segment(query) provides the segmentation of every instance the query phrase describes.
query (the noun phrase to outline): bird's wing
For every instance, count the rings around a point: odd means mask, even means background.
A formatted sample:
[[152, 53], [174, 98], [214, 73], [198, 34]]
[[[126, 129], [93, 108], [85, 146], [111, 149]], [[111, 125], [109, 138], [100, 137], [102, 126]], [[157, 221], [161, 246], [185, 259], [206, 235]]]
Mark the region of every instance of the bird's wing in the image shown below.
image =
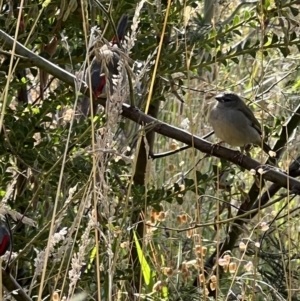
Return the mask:
[[256, 118], [251, 110], [245, 104], [242, 108], [238, 108], [238, 110], [244, 114], [247, 118], [247, 119], [251, 121], [253, 127], [257, 130], [260, 135], [262, 135], [261, 128], [261, 126], [259, 122]]

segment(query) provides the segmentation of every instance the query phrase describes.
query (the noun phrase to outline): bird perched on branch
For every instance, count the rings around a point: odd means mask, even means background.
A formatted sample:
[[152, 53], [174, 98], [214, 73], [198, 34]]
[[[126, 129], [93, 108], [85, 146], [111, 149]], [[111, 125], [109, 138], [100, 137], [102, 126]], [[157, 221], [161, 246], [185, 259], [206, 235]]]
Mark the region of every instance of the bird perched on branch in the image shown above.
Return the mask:
[[268, 155], [271, 149], [262, 139], [261, 125], [260, 124], [250, 109], [239, 96], [231, 92], [226, 92], [216, 96], [217, 103], [210, 112], [209, 121], [217, 137], [232, 146], [244, 146], [248, 144], [254, 144], [260, 146]]
[[[122, 77], [122, 86], [125, 87], [125, 83], [127, 79], [126, 68], [125, 70], [124, 61], [121, 62], [121, 50], [118, 46], [118, 41], [121, 41], [124, 37], [128, 19], [128, 15], [123, 15], [118, 23], [117, 30], [118, 39], [114, 36], [111, 42], [107, 42], [104, 45], [98, 46], [99, 42], [95, 36], [95, 35], [92, 31], [91, 39], [92, 51], [91, 49], [92, 56], [91, 63], [86, 70], [84, 75], [85, 81], [92, 90], [92, 92], [94, 99], [101, 97], [105, 98], [113, 94], [115, 85], [114, 86], [114, 81], [118, 78]], [[90, 101], [88, 97], [84, 97], [81, 103], [81, 111], [84, 116], [88, 116], [90, 105]], [[93, 103], [93, 112], [96, 112], [97, 104]], [[109, 93], [107, 93], [107, 87], [109, 87]]]
[[[117, 39], [115, 36], [108, 45], [104, 45], [98, 49], [94, 46], [94, 53], [95, 55], [90, 65], [87, 69], [85, 75], [85, 80], [89, 85], [92, 89], [94, 98], [98, 98], [100, 96], [107, 97], [107, 87], [108, 85], [112, 95], [114, 86], [113, 79], [117, 78], [121, 76], [126, 79], [126, 71], [124, 66], [120, 66], [120, 61], [121, 57], [120, 53], [120, 49], [117, 44]], [[120, 20], [117, 27], [118, 40], [121, 41], [124, 37], [128, 21], [128, 15], [123, 15]], [[121, 71], [118, 69], [122, 69]]]

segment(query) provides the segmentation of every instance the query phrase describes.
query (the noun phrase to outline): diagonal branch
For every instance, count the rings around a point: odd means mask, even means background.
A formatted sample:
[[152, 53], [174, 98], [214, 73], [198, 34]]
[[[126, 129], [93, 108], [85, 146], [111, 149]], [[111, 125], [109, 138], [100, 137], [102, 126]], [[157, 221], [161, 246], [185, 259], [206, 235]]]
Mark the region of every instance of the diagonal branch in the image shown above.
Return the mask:
[[12, 276], [8, 270], [2, 269], [2, 280], [3, 284], [8, 291], [11, 292], [15, 292], [11, 295], [18, 301], [32, 301], [32, 300], [25, 292], [22, 288], [16, 281]]

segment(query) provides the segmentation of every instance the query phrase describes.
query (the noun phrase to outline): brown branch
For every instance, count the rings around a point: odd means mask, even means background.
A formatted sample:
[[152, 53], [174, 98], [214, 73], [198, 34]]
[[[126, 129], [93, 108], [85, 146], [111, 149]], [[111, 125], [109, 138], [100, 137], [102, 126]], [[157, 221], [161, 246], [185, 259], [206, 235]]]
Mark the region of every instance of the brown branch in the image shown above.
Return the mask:
[[18, 301], [32, 301], [32, 299], [24, 292], [22, 288], [12, 276], [8, 270], [2, 269], [2, 281], [5, 288], [10, 292], [15, 292], [11, 295]]

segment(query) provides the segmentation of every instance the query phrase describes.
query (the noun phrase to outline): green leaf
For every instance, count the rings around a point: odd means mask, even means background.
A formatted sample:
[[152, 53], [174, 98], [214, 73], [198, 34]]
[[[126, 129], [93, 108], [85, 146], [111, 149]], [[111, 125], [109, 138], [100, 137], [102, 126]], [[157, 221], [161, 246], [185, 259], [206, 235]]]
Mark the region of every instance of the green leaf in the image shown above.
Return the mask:
[[38, 70], [35, 68], [30, 68], [30, 72], [32, 73], [33, 77], [36, 77], [38, 74]]
[[282, 53], [284, 57], [287, 57], [290, 53], [290, 51], [288, 47], [280, 47], [279, 49], [281, 53]]
[[233, 20], [233, 25], [237, 25], [240, 21], [240, 19], [238, 15], [235, 15], [234, 19]]
[[183, 198], [182, 197], [178, 197], [177, 195], [176, 200], [179, 205], [182, 205], [183, 203]]
[[226, 68], [227, 64], [227, 60], [224, 60], [220, 62], [223, 64]]
[[234, 63], [239, 64], [239, 59], [236, 57], [234, 57], [230, 59], [234, 62]]
[[244, 34], [239, 30], [235, 30], [232, 32], [238, 35], [238, 36], [242, 36]]
[[266, 57], [269, 55], [268, 51], [263, 51], [263, 55]]
[[264, 0], [264, 8], [266, 8], [267, 9], [270, 5], [270, 0]]
[[296, 33], [293, 31], [290, 35], [289, 40], [292, 41], [298, 38]]
[[[33, 114], [39, 114], [40, 113], [40, 109], [37, 107], [33, 107], [32, 110]], [[51, 120], [52, 122], [52, 117]]]
[[245, 10], [244, 13], [244, 19], [249, 19], [251, 15], [250, 14], [248, 10]]
[[212, 29], [210, 33], [210, 38], [212, 38], [216, 36], [217, 34], [216, 30], [213, 28]]
[[134, 237], [134, 239], [141, 267], [143, 276], [146, 284], [147, 285], [149, 290], [151, 290], [153, 286], [154, 281], [153, 280], [156, 274], [155, 272], [151, 270], [149, 265], [144, 255], [143, 251], [141, 247], [135, 231], [133, 231]]
[[194, 185], [194, 181], [195, 180], [186, 178], [184, 179], [185, 185], [185, 187], [192, 187], [190, 186]]
[[289, 7], [291, 11], [291, 14], [292, 12], [293, 16], [297, 16], [299, 14], [299, 10], [297, 8], [293, 7]]
[[275, 34], [274, 33], [272, 39], [271, 44], [276, 44], [279, 40], [277, 35]]
[[204, 181], [206, 180], [208, 176], [206, 175], [208, 174], [203, 174], [199, 171], [196, 171], [196, 176], [197, 182]]

